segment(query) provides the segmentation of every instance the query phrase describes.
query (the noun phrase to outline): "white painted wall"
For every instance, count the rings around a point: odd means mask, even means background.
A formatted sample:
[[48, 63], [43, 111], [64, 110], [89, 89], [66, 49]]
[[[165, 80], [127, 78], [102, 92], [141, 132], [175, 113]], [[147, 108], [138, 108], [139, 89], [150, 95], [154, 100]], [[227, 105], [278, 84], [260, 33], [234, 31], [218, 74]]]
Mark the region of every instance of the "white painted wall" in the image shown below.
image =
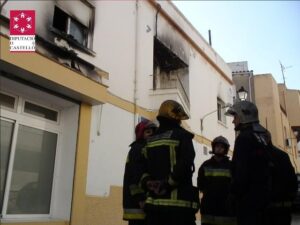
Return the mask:
[[[127, 112], [110, 104], [104, 104], [102, 111], [102, 116], [99, 110], [100, 106], [94, 106], [92, 112], [92, 119], [91, 136], [89, 154], [89, 158], [87, 182], [86, 191], [88, 195], [103, 196], [108, 196], [109, 194], [110, 185], [122, 186], [124, 169], [125, 167], [126, 157], [129, 150], [129, 145], [134, 141], [134, 121], [133, 114]], [[99, 127], [99, 123], [101, 123], [100, 130], [97, 131]], [[98, 131], [101, 133], [98, 135]]]
[[74, 169], [76, 153], [77, 135], [78, 128], [79, 110], [79, 105], [77, 104], [66, 101], [64, 101], [65, 107], [61, 111], [61, 121], [63, 121], [62, 128], [64, 132], [61, 135], [61, 144], [58, 150], [57, 155], [57, 159], [55, 178], [56, 181], [53, 196], [53, 203], [52, 207], [53, 217], [56, 218], [67, 220], [70, 218], [71, 210], [71, 206], [73, 190], [73, 185]]
[[133, 102], [135, 63], [135, 1], [94, 1], [96, 9], [94, 40], [94, 50], [98, 55], [91, 61], [94, 63], [100, 68], [109, 72], [109, 91], [116, 95], [121, 97], [126, 100]]

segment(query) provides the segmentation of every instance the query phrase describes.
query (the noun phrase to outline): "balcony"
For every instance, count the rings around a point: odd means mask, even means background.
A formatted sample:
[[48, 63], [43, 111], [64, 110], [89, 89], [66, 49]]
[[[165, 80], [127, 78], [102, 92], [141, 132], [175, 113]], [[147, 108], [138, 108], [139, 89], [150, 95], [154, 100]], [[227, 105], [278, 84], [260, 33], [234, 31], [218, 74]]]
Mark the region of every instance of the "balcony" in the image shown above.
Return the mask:
[[152, 105], [154, 109], [158, 109], [160, 104], [165, 100], [170, 99], [177, 101], [182, 104], [187, 113], [190, 107], [189, 94], [189, 67], [183, 60], [156, 38], [154, 40], [154, 65], [153, 72], [154, 70], [153, 79], [153, 90], [151, 90], [150, 95], [152, 98], [153, 105]]

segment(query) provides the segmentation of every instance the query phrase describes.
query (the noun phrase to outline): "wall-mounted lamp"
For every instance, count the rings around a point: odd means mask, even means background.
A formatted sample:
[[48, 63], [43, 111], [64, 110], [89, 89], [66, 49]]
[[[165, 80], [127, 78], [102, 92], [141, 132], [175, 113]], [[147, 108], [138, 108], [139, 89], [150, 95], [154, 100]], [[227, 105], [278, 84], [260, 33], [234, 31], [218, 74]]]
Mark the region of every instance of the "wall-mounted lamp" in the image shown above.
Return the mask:
[[[202, 135], [203, 127], [203, 121], [207, 116], [212, 114], [218, 111], [218, 109], [214, 110], [206, 114], [202, 117], [200, 119], [200, 125], [201, 133]], [[225, 105], [221, 107], [223, 109], [229, 107], [233, 106], [232, 105], [231, 103], [226, 103]]]
[[244, 89], [243, 85], [238, 91], [237, 94], [238, 92], [238, 96], [241, 101], [245, 101], [247, 98], [248, 92]]

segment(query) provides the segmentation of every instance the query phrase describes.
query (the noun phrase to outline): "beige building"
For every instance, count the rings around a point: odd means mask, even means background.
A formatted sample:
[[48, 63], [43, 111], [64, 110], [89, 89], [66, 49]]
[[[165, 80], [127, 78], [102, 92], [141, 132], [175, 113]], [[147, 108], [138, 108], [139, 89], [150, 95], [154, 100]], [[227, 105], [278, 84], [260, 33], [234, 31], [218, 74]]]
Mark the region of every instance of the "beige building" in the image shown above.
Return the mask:
[[275, 80], [271, 74], [266, 74], [254, 75], [252, 70], [248, 70], [248, 61], [242, 61], [240, 62], [232, 62], [228, 64], [232, 71], [232, 78], [237, 92], [242, 87], [248, 92], [247, 100], [256, 104], [258, 106], [260, 123], [270, 131], [272, 135], [273, 144], [274, 144], [288, 153], [294, 166], [298, 172], [300, 171], [299, 162], [300, 164], [299, 155], [299, 147], [300, 133], [300, 105], [299, 90], [288, 90], [284, 84], [277, 84]]
[[295, 131], [294, 127], [299, 127], [300, 123], [300, 117], [299, 119], [300, 112], [299, 95], [299, 91], [287, 90], [284, 84], [277, 84], [272, 75], [270, 74], [262, 74], [260, 75], [255, 75], [254, 78], [255, 102], [259, 110], [259, 115], [260, 123], [271, 132], [273, 144], [275, 145], [289, 154], [292, 163], [295, 168], [299, 173], [300, 169], [300, 161], [298, 155], [297, 144], [297, 140], [294, 131]]
[[300, 146], [299, 148], [300, 140], [300, 91], [298, 90], [287, 89], [285, 85], [283, 84], [279, 84], [278, 87], [279, 87], [279, 91], [280, 101], [282, 106], [286, 112], [288, 119], [294, 134], [298, 143], [298, 156], [300, 156]]

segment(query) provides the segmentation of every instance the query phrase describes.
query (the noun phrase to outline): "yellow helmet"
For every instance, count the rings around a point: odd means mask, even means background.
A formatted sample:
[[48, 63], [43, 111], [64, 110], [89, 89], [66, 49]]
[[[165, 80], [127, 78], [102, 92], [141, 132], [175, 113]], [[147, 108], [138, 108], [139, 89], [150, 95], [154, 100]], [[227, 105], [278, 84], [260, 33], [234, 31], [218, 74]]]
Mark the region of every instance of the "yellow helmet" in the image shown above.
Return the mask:
[[182, 107], [182, 105], [177, 102], [173, 100], [165, 100], [161, 105], [159, 111], [158, 116], [176, 120], [185, 120], [189, 119], [189, 117]]

